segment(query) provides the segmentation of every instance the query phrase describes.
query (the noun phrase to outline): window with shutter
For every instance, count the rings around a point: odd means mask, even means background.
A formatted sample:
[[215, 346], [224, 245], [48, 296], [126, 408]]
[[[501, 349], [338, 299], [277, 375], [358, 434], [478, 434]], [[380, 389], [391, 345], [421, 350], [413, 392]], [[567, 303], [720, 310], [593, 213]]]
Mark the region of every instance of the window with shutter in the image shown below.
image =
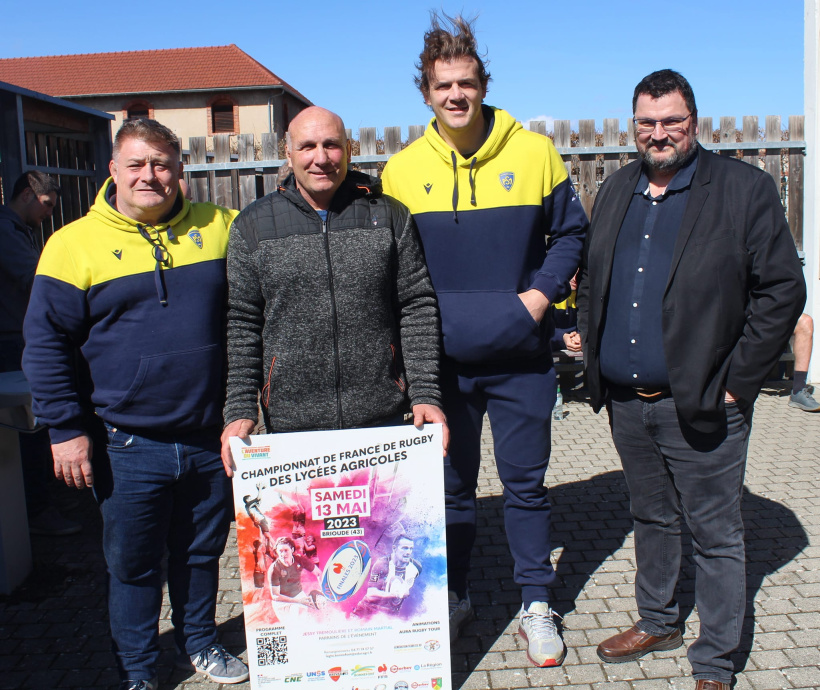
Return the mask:
[[124, 104], [123, 109], [123, 114], [124, 118], [153, 118], [154, 116], [152, 104], [149, 101], [141, 99], [137, 99]]
[[221, 133], [234, 133], [234, 105], [229, 102], [220, 102], [211, 105], [212, 123], [212, 130], [214, 134]]

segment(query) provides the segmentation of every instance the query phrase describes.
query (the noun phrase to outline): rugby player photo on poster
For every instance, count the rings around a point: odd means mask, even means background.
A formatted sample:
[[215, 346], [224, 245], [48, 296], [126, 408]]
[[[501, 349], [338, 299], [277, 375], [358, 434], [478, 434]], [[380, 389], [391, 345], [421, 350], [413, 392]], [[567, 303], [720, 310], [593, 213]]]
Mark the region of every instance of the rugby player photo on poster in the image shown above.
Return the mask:
[[363, 617], [379, 612], [385, 612], [389, 614], [398, 614], [422, 570], [421, 564], [413, 558], [414, 546], [414, 539], [402, 532], [394, 538], [390, 556], [383, 556], [376, 561], [370, 572], [366, 594], [353, 612], [354, 616]]

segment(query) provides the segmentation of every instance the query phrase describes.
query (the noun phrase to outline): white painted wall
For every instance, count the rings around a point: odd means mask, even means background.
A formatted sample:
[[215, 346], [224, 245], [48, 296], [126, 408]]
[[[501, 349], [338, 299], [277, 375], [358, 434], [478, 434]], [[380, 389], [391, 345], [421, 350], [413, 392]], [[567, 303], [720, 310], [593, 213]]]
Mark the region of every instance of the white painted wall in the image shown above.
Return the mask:
[[806, 310], [814, 318], [815, 324], [814, 350], [808, 377], [811, 382], [820, 382], [820, 284], [818, 284], [818, 265], [820, 261], [820, 244], [818, 240], [818, 227], [820, 223], [820, 208], [818, 194], [820, 187], [820, 157], [818, 149], [820, 129], [820, 113], [818, 109], [818, 84], [820, 61], [820, 0], [804, 0], [805, 21], [804, 26], [804, 107], [807, 150], [805, 174], [804, 221], [804, 248], [806, 259], [805, 274], [808, 291]]

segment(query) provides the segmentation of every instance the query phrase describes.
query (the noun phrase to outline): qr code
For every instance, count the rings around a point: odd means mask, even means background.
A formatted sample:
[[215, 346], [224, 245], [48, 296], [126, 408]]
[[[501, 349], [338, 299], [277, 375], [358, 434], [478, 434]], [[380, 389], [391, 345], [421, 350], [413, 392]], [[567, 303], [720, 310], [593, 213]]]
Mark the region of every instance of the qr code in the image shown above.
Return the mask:
[[288, 657], [287, 636], [283, 635], [272, 637], [259, 637], [256, 641], [258, 666], [270, 666], [280, 664], [284, 664], [288, 662]]

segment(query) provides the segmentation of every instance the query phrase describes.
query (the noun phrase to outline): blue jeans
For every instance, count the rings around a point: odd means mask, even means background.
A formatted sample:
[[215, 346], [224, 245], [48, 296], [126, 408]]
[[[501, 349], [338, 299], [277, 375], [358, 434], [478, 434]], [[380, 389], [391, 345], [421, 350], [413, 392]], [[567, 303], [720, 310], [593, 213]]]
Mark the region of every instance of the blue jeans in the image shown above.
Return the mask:
[[176, 646], [182, 653], [194, 654], [216, 641], [215, 611], [218, 588], [219, 559], [224, 550], [232, 516], [231, 484], [220, 459], [219, 429], [214, 429], [175, 436], [149, 438], [107, 425], [107, 452], [101, 452], [99, 442], [94, 445], [95, 494], [101, 508], [104, 526], [103, 548], [108, 570], [110, 623], [115, 654], [122, 679], [148, 679], [155, 676], [159, 653], [158, 626], [162, 597], [161, 563], [166, 545], [169, 552], [167, 578]]
[[679, 608], [674, 596], [681, 560], [681, 514], [691, 530], [696, 570], [695, 598], [700, 620], [700, 635], [687, 651], [694, 678], [730, 683], [733, 675], [732, 652], [738, 647], [745, 611], [745, 556], [741, 498], [753, 409], [742, 410], [735, 404], [727, 404], [727, 426], [723, 432], [713, 435], [697, 434], [690, 429], [682, 430], [673, 398], [650, 402], [615, 392], [608, 404], [615, 446], [620, 456], [629, 490], [634, 523], [637, 570], [635, 588], [639, 616], [638, 627], [650, 635], [664, 635], [678, 628]]
[[549, 461], [551, 446], [551, 413], [556, 397], [556, 379], [551, 359], [543, 361], [457, 367], [452, 363], [442, 364], [443, 405], [451, 434], [449, 452], [444, 464], [445, 502], [447, 537], [448, 587], [461, 596], [466, 592], [471, 552], [476, 536], [476, 492], [480, 461], [480, 441], [484, 413], [489, 415], [493, 436], [497, 471], [504, 488], [504, 519], [507, 539], [514, 562], [514, 580], [522, 589], [522, 599], [527, 605], [533, 601], [549, 601], [549, 588], [557, 578], [550, 560], [550, 520], [551, 508], [544, 480]]

